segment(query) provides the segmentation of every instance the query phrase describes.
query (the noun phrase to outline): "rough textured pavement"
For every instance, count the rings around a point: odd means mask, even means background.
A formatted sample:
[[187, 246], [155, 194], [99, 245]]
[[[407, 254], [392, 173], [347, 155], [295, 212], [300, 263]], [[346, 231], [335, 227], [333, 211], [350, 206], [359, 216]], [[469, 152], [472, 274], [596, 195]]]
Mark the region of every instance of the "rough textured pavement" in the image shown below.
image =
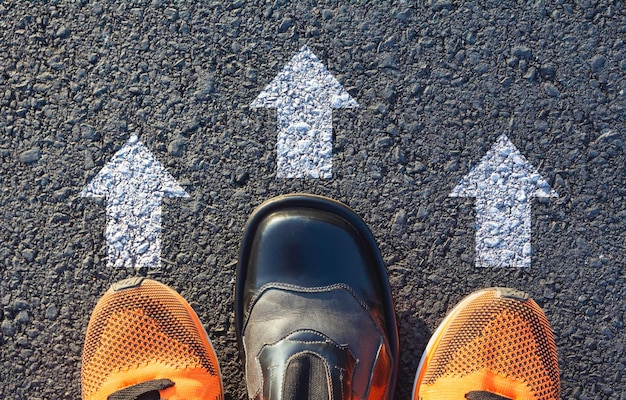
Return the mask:
[[[170, 285], [189, 300], [205, 325], [221, 361], [227, 398], [244, 399], [245, 385], [236, 346], [232, 307], [235, 265], [242, 229], [251, 210], [266, 199], [293, 191], [326, 195], [352, 206], [371, 227], [387, 263], [400, 326], [401, 354], [397, 399], [409, 399], [417, 364], [431, 332], [457, 302], [473, 290], [498, 284], [528, 291], [544, 309], [556, 333], [564, 399], [626, 399], [625, 312], [626, 169], [624, 145], [626, 126], [626, 3], [622, 1], [534, 1], [522, 6], [512, 1], [284, 2], [207, 1], [203, 3], [154, 1], [133, 4], [102, 1], [3, 2], [0, 6], [0, 363], [0, 397], [10, 399], [74, 399], [80, 396], [80, 355], [91, 307], [111, 283], [137, 273], [133, 270], [106, 268], [105, 201], [79, 197], [79, 193], [132, 134], [137, 134], [191, 197], [163, 199], [162, 268], [137, 271]], [[333, 179], [276, 179], [276, 110], [250, 108], [249, 104], [305, 43], [359, 104], [361, 108], [333, 110]], [[532, 200], [532, 266], [524, 269], [474, 267], [475, 211], [473, 198], [449, 198], [449, 193], [504, 132], [560, 196]]]

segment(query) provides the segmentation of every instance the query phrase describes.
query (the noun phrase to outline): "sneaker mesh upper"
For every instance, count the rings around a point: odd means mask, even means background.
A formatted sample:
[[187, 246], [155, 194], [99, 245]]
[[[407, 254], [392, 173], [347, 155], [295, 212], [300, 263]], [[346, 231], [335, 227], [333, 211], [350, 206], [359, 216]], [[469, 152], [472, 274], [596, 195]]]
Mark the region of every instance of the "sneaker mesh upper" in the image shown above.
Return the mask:
[[463, 377], [482, 370], [487, 370], [495, 374], [528, 385], [535, 399], [558, 399], [560, 389], [558, 364], [554, 339], [550, 326], [541, 308], [531, 299], [522, 300], [498, 295], [497, 290], [486, 290], [460, 310], [450, 322], [435, 349], [422, 381], [423, 385], [433, 384], [442, 377], [449, 378]]
[[126, 371], [131, 372], [149, 364], [155, 364], [178, 370], [204, 370], [211, 375], [217, 377], [219, 373], [216, 360], [205, 333], [192, 310], [176, 292], [164, 285], [145, 279], [140, 286], [119, 291], [109, 290], [96, 305], [89, 323], [83, 354], [81, 376], [83, 398], [88, 398], [102, 386], [109, 376], [115, 373]]

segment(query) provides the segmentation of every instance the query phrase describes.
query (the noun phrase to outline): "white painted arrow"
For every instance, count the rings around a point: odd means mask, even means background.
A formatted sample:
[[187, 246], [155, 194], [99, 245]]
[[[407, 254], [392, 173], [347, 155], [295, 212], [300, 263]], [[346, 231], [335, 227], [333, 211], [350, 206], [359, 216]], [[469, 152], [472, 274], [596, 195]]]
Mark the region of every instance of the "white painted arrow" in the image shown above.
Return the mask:
[[332, 178], [332, 108], [347, 108], [360, 106], [356, 102], [310, 50], [304, 45], [300, 50], [255, 100], [250, 107], [277, 108], [278, 139], [277, 144], [277, 178]]
[[460, 182], [452, 191], [450, 197], [476, 197], [476, 265], [484, 267], [529, 267], [531, 263], [531, 197], [559, 197], [556, 193], [507, 137], [504, 133], [481, 160]]
[[159, 267], [161, 250], [160, 238], [161, 228], [161, 203], [163, 197], [190, 197], [185, 191], [134, 134], [83, 190], [79, 196], [86, 197], [106, 197], [107, 226], [105, 234], [107, 242], [107, 267], [134, 267], [138, 269], [144, 267], [152, 268]]

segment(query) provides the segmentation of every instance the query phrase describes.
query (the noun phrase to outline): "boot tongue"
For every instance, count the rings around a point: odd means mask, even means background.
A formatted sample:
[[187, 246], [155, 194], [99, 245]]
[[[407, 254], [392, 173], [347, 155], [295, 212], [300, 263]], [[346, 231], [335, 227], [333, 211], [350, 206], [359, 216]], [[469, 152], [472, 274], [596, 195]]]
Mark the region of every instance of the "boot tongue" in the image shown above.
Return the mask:
[[295, 331], [284, 339], [272, 345], [265, 346], [259, 356], [263, 377], [263, 393], [262, 398], [270, 400], [330, 400], [350, 398], [352, 375], [356, 360], [347, 347], [336, 343], [319, 333], [310, 331]]
[[314, 400], [330, 400], [329, 395], [330, 390], [328, 377], [325, 362], [318, 357], [312, 354], [305, 353], [292, 358], [286, 368], [283, 387], [283, 399]]

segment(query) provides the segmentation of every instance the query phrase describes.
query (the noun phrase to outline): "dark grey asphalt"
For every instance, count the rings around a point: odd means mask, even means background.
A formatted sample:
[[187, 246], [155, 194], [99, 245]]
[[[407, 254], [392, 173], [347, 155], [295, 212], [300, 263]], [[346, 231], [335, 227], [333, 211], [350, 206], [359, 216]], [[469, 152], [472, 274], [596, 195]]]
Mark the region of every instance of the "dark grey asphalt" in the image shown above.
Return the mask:
[[[0, 6], [0, 397], [8, 399], [74, 399], [80, 396], [80, 360], [83, 338], [93, 305], [110, 284], [135, 272], [105, 267], [105, 202], [78, 197], [78, 193], [133, 133], [137, 135], [192, 196], [188, 199], [165, 199], [163, 210], [163, 267], [157, 271], [141, 271], [177, 289], [194, 307], [206, 327], [220, 358], [228, 399], [243, 399], [245, 386], [236, 347], [232, 307], [235, 264], [243, 225], [254, 207], [272, 196], [292, 192], [317, 193], [348, 203], [370, 225], [387, 262], [400, 325], [401, 367], [396, 399], [408, 399], [418, 361], [432, 330], [461, 298], [476, 289], [500, 284], [528, 291], [544, 309], [556, 334], [564, 399], [626, 399], [625, 333], [626, 171], [624, 140], [626, 128], [626, 7], [624, 1], [533, 1], [521, 6], [511, 1], [435, 1], [290, 3], [279, 0], [256, 6], [242, 0], [175, 3], [157, 0], [134, 5], [101, 1], [3, 2]], [[275, 180], [276, 110], [250, 109], [249, 104], [305, 43], [362, 106], [334, 111], [334, 177], [330, 180]], [[504, 132], [561, 196], [532, 201], [532, 266], [526, 270], [474, 268], [474, 200], [447, 197], [452, 189]]]

